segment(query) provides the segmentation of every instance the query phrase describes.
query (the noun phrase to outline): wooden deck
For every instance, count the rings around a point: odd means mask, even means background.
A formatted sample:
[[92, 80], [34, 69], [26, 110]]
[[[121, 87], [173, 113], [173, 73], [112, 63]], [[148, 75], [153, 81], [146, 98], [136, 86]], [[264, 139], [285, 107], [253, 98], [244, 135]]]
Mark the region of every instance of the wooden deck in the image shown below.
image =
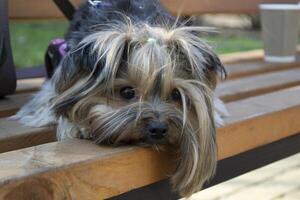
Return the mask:
[[[33, 92], [39, 89], [44, 80], [40, 79], [19, 80], [16, 94], [10, 96], [0, 101], [0, 199], [17, 199], [34, 195], [41, 199], [105, 199], [166, 179], [173, 169], [171, 164], [172, 156], [165, 153], [158, 153], [150, 149], [137, 147], [108, 148], [98, 146], [89, 141], [75, 139], [59, 142], [55, 141], [54, 127], [38, 128], [30, 128], [22, 126], [17, 122], [8, 120], [7, 117], [11, 116], [29, 99]], [[261, 50], [256, 52], [221, 56], [229, 73], [229, 79], [218, 86], [217, 91], [218, 96], [226, 102], [230, 115], [225, 120], [226, 126], [218, 129], [217, 139], [219, 148], [219, 160], [228, 159], [257, 148], [293, 136], [298, 136], [300, 132], [300, 60], [290, 64], [272, 64], [263, 62]]]

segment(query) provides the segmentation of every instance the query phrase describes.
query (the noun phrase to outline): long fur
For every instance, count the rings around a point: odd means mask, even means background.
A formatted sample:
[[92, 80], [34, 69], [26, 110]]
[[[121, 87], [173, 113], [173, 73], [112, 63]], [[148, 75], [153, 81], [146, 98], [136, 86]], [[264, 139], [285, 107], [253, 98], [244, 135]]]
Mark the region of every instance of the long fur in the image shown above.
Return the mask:
[[[115, 17], [111, 17], [111, 10], [105, 14], [100, 14], [85, 4], [78, 12], [66, 37], [69, 44], [70, 49], [51, 79], [47, 81], [40, 92], [26, 105], [14, 117], [26, 125], [35, 126], [42, 126], [57, 123], [58, 127], [57, 137], [61, 140], [72, 137], [91, 139], [100, 144], [120, 145], [126, 143], [133, 143], [143, 145], [147, 144], [156, 148], [168, 146], [179, 156], [177, 169], [171, 178], [174, 190], [179, 191], [182, 196], [188, 196], [201, 189], [202, 185], [215, 174], [217, 157], [216, 136], [216, 125], [222, 125], [221, 115], [227, 112], [222, 102], [215, 97], [214, 91], [218, 72], [224, 73], [224, 69], [219, 59], [209, 46], [198, 37], [204, 32], [213, 30], [207, 28], [184, 25], [176, 22], [164, 11], [154, 18], [141, 20], [133, 14], [113, 7]], [[170, 128], [168, 136], [163, 143], [148, 143], [144, 125], [151, 120], [159, 120], [168, 123]], [[131, 85], [136, 91], [136, 99], [129, 101], [122, 99], [119, 95], [120, 88]], [[181, 98], [181, 102], [174, 101], [169, 97], [174, 89], [179, 91]], [[83, 14], [93, 16], [89, 13], [96, 15], [84, 25]], [[157, 1], [147, 1], [155, 5], [154, 10], [161, 11], [162, 7], [157, 7]], [[79, 22], [83, 24], [77, 27], [73, 25]], [[116, 5], [123, 0], [115, 0]], [[105, 20], [101, 22], [100, 18]]]

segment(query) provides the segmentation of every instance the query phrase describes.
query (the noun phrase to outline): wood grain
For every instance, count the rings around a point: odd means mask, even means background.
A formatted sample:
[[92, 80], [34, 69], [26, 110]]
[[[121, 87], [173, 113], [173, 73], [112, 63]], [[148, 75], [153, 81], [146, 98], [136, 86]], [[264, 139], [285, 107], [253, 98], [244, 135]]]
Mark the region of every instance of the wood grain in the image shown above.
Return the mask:
[[244, 52], [239, 52], [226, 54], [222, 54], [219, 56], [222, 62], [225, 66], [226, 70], [228, 74], [227, 80], [237, 79], [239, 78], [261, 74], [272, 72], [281, 71], [300, 67], [300, 45], [297, 48], [297, 54], [296, 61], [291, 63], [273, 63], [265, 62], [263, 58], [264, 52], [262, 49], [246, 51]]
[[28, 147], [46, 143], [55, 141], [56, 140], [55, 135], [55, 127], [38, 128], [26, 127], [15, 121], [5, 118], [0, 118], [0, 153], [14, 150]]
[[225, 62], [225, 67], [228, 74], [228, 80], [236, 79], [244, 77], [251, 76], [273, 72], [286, 70], [300, 67], [300, 58], [298, 55], [297, 57], [297, 61], [292, 63], [288, 63], [284, 64], [280, 63], [267, 63], [265, 62], [261, 59], [257, 59], [241, 62], [226, 64]]
[[221, 97], [223, 101], [228, 102], [246, 98], [248, 97], [255, 96], [282, 89], [298, 85], [300, 85], [300, 67], [295, 69], [275, 72], [263, 74], [237, 79], [226, 81], [218, 85], [216, 91], [217, 96]]
[[[165, 178], [171, 173], [174, 167], [172, 163], [173, 157], [164, 153], [158, 153], [150, 149], [135, 147], [125, 147], [117, 148], [99, 147], [88, 141], [70, 140], [61, 142], [56, 142], [2, 154], [0, 156], [0, 199], [17, 198], [21, 196], [30, 198], [35, 195], [42, 199], [83, 199], [101, 199], [111, 197]], [[219, 149], [219, 159], [227, 158], [249, 150], [298, 133], [300, 129], [300, 125], [298, 121], [300, 114], [300, 86], [288, 89], [227, 104], [231, 116], [226, 119], [227, 126], [219, 129], [217, 137]]]
[[220, 149], [221, 147], [219, 154], [221, 159], [236, 155], [237, 152], [241, 153], [259, 146], [261, 146], [298, 133], [300, 132], [300, 125], [299, 121], [300, 113], [300, 86], [291, 88], [268, 94], [250, 98], [226, 104], [226, 105], [231, 115], [232, 116], [224, 120], [226, 125], [218, 130], [218, 142]]
[[1, 155], [0, 176], [0, 199], [32, 199], [33, 195], [38, 199], [49, 199], [53, 200], [64, 199], [103, 199], [112, 196], [146, 185], [150, 182], [156, 182], [170, 173], [172, 167], [170, 158], [164, 154], [157, 155], [154, 151], [135, 147], [119, 148], [110, 148], [97, 146], [87, 141], [70, 140], [66, 142], [57, 142], [18, 151], [6, 153]]
[[5, 97], [0, 99], [0, 117], [6, 117], [12, 115], [18, 111], [20, 107], [24, 105], [30, 98], [32, 95], [32, 93], [22, 93], [20, 94], [16, 94]]

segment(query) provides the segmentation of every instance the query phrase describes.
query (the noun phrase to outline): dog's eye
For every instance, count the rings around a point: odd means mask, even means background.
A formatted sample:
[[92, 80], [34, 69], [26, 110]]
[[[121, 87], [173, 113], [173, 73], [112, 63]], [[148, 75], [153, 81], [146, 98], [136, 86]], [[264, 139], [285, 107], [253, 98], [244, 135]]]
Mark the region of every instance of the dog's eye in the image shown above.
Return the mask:
[[135, 98], [135, 91], [133, 87], [127, 86], [129, 87], [125, 87], [120, 90], [120, 95], [125, 99], [129, 100]]
[[173, 101], [181, 101], [181, 95], [178, 89], [173, 89], [172, 94], [171, 92], [171, 97]]

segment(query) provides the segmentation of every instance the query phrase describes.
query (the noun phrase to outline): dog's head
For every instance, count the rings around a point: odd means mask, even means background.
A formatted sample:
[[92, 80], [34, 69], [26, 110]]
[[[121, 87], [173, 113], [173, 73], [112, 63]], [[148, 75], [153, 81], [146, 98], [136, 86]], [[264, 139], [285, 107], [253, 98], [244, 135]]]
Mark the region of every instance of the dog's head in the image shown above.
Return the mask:
[[175, 189], [185, 196], [189, 195], [200, 189], [204, 182], [214, 174], [216, 165], [216, 131], [214, 118], [213, 92], [216, 82], [216, 76], [219, 70], [223, 74], [224, 69], [219, 59], [206, 44], [199, 39], [199, 33], [206, 30], [199, 27], [155, 27], [144, 24], [133, 24], [128, 20], [124, 23], [112, 24], [92, 33], [84, 38], [76, 48], [70, 50], [53, 78], [58, 96], [55, 100], [53, 108], [58, 116], [65, 116], [72, 122], [78, 124], [90, 133], [90, 138], [101, 144], [113, 144], [134, 143], [148, 145], [158, 148], [168, 146], [174, 149], [179, 155], [178, 166], [172, 180]]

